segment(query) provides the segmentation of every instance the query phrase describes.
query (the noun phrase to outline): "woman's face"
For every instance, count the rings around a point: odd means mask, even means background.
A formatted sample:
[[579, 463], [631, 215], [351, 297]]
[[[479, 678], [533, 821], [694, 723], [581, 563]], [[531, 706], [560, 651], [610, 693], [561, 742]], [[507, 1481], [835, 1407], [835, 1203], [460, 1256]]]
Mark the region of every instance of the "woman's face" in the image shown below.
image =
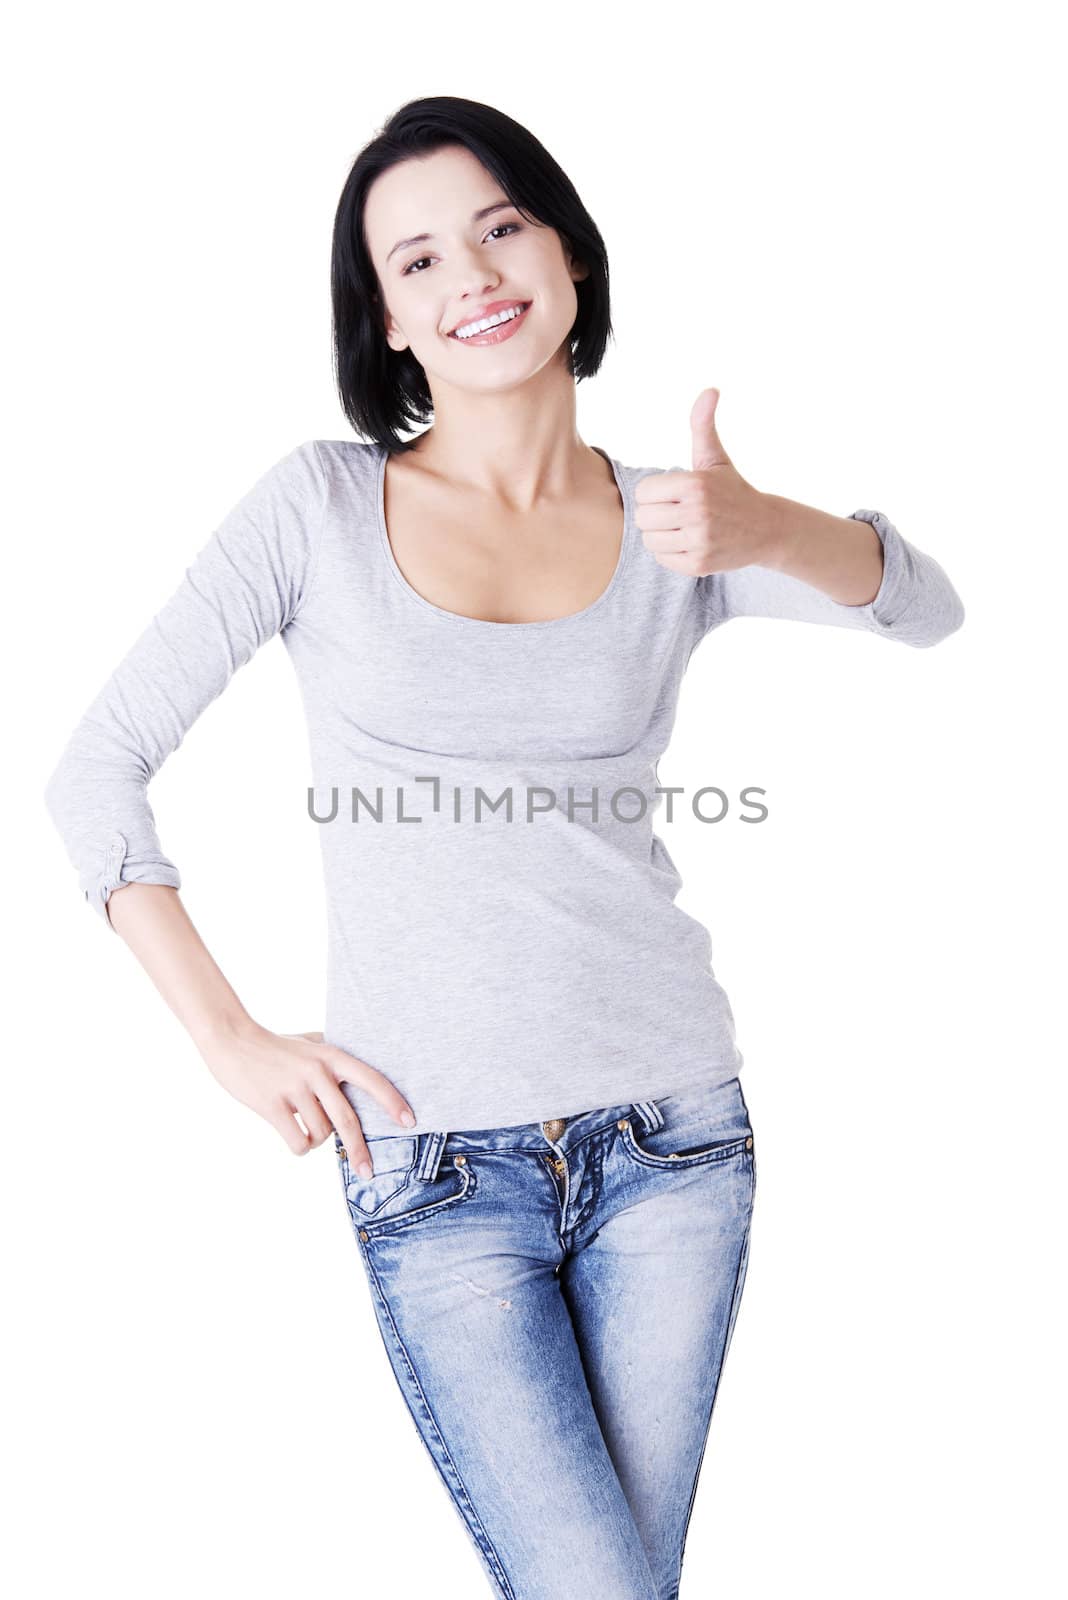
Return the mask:
[[[576, 282], [589, 275], [587, 267], [573, 260], [556, 230], [528, 221], [508, 200], [497, 181], [464, 146], [451, 146], [397, 164], [375, 180], [367, 194], [364, 215], [365, 236], [384, 302], [384, 328], [392, 350], [409, 347], [424, 369], [432, 389], [434, 378], [459, 388], [489, 392], [516, 387], [557, 357], [566, 365], [566, 343], [577, 313]], [[463, 342], [452, 331], [481, 317], [488, 302], [527, 304], [527, 312], [503, 330], [511, 334], [494, 343]]]

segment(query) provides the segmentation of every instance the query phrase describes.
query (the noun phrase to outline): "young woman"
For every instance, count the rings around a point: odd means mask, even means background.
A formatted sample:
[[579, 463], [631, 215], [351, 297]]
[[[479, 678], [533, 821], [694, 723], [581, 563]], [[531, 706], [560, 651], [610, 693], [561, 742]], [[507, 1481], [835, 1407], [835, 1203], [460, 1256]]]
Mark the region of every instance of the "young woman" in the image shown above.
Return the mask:
[[[674, 903], [681, 879], [651, 823], [681, 680], [693, 648], [731, 617], [763, 614], [864, 629], [922, 647], [959, 628], [964, 608], [941, 568], [874, 510], [842, 518], [757, 491], [736, 473], [716, 435], [714, 390], [694, 405], [692, 467], [638, 470], [583, 442], [576, 431], [576, 382], [597, 372], [611, 331], [605, 244], [568, 178], [532, 134], [491, 107], [445, 96], [405, 105], [355, 161], [337, 208], [331, 262], [337, 378], [345, 416], [369, 442], [309, 440], [275, 464], [231, 511], [75, 729], [46, 794], [89, 902], [131, 947], [225, 1089], [269, 1121], [298, 1156], [334, 1137], [341, 1182], [386, 1350], [417, 1427], [499, 1594], [536, 1600], [568, 1587], [607, 1600], [672, 1600], [714, 1403], [745, 1280], [755, 1184], [755, 1150], [731, 1008], [711, 969], [709, 933]], [[148, 781], [238, 667], [276, 633], [284, 638], [303, 690], [314, 764], [308, 811], [320, 828], [329, 915], [328, 1005], [323, 1031], [281, 1036], [249, 1017], [187, 918], [145, 794]]]

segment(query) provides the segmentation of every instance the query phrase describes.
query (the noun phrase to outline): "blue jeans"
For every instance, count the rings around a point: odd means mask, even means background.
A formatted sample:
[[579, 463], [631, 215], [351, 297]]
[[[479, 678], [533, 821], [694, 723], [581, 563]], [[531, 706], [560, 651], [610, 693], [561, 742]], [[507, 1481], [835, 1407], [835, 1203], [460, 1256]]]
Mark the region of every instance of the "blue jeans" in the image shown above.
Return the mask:
[[610, 1106], [565, 1119], [495, 1129], [384, 1136], [368, 1140], [374, 1175], [361, 1180], [335, 1137], [342, 1186], [389, 1360], [414, 1421], [498, 1595], [514, 1600], [557, 1600], [562, 1590], [608, 1600], [677, 1600], [684, 1546], [718, 1386], [745, 1282], [756, 1177], [753, 1133], [738, 1077], [721, 1084], [638, 1104]]

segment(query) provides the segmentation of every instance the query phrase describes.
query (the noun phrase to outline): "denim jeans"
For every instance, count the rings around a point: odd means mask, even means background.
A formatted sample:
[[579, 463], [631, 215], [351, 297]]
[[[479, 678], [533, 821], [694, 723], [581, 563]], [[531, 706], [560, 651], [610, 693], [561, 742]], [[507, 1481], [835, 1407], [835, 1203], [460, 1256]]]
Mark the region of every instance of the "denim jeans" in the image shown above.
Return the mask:
[[716, 1396], [746, 1276], [756, 1176], [753, 1133], [739, 1078], [633, 1106], [621, 1103], [564, 1119], [501, 1128], [385, 1136], [368, 1140], [374, 1172], [368, 1181], [355, 1174], [335, 1136], [342, 1185], [388, 1358], [411, 1415], [489, 1576], [493, 1593], [514, 1600], [557, 1600], [563, 1590], [609, 1600], [677, 1600], [684, 1547]]

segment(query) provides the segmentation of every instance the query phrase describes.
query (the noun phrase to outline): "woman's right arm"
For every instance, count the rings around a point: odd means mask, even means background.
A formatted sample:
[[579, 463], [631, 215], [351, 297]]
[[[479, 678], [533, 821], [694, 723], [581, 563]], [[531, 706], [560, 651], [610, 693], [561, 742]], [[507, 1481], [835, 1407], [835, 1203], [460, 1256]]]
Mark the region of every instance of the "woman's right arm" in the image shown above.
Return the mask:
[[[302, 1155], [321, 1144], [336, 1128], [355, 1171], [370, 1158], [358, 1117], [340, 1087], [340, 1080], [353, 1081], [368, 1089], [398, 1122], [408, 1104], [385, 1076], [338, 1048], [322, 1042], [321, 1034], [278, 1035], [253, 1021], [203, 942], [174, 887], [133, 882], [113, 891], [107, 904], [111, 925], [132, 951], [167, 1004], [186, 1029], [216, 1080], [234, 1097], [272, 1124], [294, 1154]], [[312, 1138], [307, 1139], [293, 1117], [298, 1111]]]
[[[408, 1103], [382, 1073], [314, 1034], [279, 1035], [253, 1022], [204, 945], [179, 898], [180, 874], [161, 848], [147, 794], [149, 781], [208, 704], [265, 641], [295, 621], [313, 584], [326, 501], [326, 479], [315, 441], [308, 441], [271, 468], [231, 511], [188, 569], [183, 582], [127, 654], [76, 726], [45, 789], [45, 800], [90, 905], [132, 950], [225, 1089], [270, 1121], [294, 1153], [302, 1154], [321, 1143], [335, 1127], [355, 1168], [369, 1158], [357, 1115], [339, 1086], [343, 1080], [360, 1084], [399, 1122]], [[311, 1136], [306, 1138], [292, 1113], [299, 1112]]]

